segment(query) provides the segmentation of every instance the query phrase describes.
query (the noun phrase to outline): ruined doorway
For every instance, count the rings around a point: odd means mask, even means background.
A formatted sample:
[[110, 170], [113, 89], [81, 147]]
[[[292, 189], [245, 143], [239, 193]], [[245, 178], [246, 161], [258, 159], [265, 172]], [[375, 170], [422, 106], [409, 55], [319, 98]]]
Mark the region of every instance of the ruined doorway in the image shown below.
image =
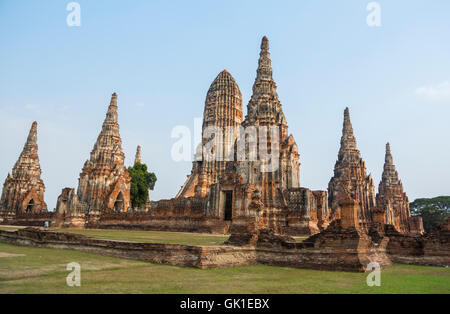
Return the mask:
[[124, 210], [124, 200], [122, 192], [120, 192], [116, 199], [115, 203], [114, 204], [114, 211], [117, 212], [123, 212]]
[[233, 192], [231, 191], [224, 191], [225, 195], [225, 204], [224, 208], [225, 212], [224, 220], [227, 221], [232, 221], [232, 210], [233, 196]]
[[33, 213], [34, 211], [35, 205], [35, 201], [32, 199], [31, 199], [28, 204], [26, 208], [26, 213]]

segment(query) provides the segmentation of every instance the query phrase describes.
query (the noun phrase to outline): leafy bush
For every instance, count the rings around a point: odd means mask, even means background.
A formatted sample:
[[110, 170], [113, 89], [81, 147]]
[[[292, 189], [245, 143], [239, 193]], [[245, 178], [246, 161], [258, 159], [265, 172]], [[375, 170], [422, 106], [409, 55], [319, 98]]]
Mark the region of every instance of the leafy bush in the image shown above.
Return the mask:
[[147, 165], [137, 162], [133, 167], [129, 167], [128, 171], [131, 177], [131, 185], [130, 196], [133, 209], [134, 208], [139, 207], [143, 205], [147, 202], [149, 195], [149, 190], [153, 190], [157, 179], [156, 175], [152, 172], [148, 172]]

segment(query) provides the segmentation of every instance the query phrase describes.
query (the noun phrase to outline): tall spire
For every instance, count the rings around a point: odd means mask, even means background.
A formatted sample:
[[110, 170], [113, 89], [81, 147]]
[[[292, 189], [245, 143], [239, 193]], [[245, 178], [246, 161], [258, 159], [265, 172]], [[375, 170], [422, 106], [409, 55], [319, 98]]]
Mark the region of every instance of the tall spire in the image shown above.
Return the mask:
[[13, 177], [18, 176], [28, 175], [29, 172], [23, 169], [30, 167], [34, 168], [40, 177], [41, 172], [38, 155], [37, 156], [38, 151], [37, 140], [37, 123], [38, 122], [34, 121], [30, 129], [27, 139], [25, 143], [22, 151], [12, 171]]
[[265, 35], [262, 39], [260, 48], [261, 48], [257, 71], [257, 76], [254, 83], [253, 88], [253, 94], [252, 98], [263, 95], [271, 97], [268, 99], [279, 99], [276, 91], [276, 84], [274, 81], [272, 76], [273, 72], [271, 65], [271, 62], [269, 48], [269, 41]]
[[339, 157], [349, 150], [356, 150], [357, 148], [356, 139], [354, 135], [353, 129], [350, 118], [349, 108], [347, 107], [344, 112], [344, 118], [342, 134], [341, 141], [341, 145], [339, 153]]
[[117, 101], [117, 94], [115, 93], [113, 93], [111, 99], [109, 107], [107, 113], [104, 123], [104, 125], [107, 123], [116, 123], [118, 122], [118, 118], [117, 109], [118, 108]]
[[359, 218], [363, 224], [371, 222], [371, 209], [376, 205], [375, 196], [375, 188], [371, 174], [367, 175], [367, 170], [364, 162], [358, 149], [351, 122], [349, 110], [347, 107], [344, 112], [344, 118], [340, 148], [337, 161], [334, 168], [334, 175], [330, 181], [328, 189], [329, 203], [332, 209], [334, 215], [340, 206], [339, 201], [340, 197], [348, 191], [353, 199], [357, 201], [360, 207]]
[[118, 108], [117, 101], [117, 94], [113, 92], [105, 119], [102, 126], [102, 129], [99, 135], [92, 151], [90, 161], [96, 163], [116, 163], [123, 164], [125, 157], [121, 147], [122, 141], [119, 132], [118, 116], [117, 109]]
[[390, 144], [388, 143], [387, 142], [386, 147], [385, 160], [382, 177], [382, 181], [388, 181], [386, 182], [396, 183], [399, 181], [398, 177], [398, 173], [395, 166], [393, 162], [393, 158], [391, 152]]
[[141, 158], [141, 146], [139, 145], [138, 144], [136, 153], [135, 157], [135, 161], [134, 164], [141, 163], [142, 163]]
[[37, 123], [38, 122], [34, 121], [30, 129], [28, 137], [23, 149], [22, 154], [30, 154], [37, 153]]
[[12, 175], [8, 174], [3, 187], [2, 197], [0, 201], [0, 210], [2, 208], [19, 212], [32, 212], [34, 213], [47, 210], [47, 206], [44, 201], [45, 186], [41, 178], [41, 171], [38, 154], [37, 135], [37, 122], [33, 122], [26, 141], [22, 151], [12, 170]]
[[[278, 97], [276, 84], [273, 78], [273, 74], [269, 49], [269, 40], [264, 36], [261, 41], [259, 58], [255, 81], [253, 87], [253, 93], [247, 107], [247, 115], [242, 125], [247, 131], [254, 127], [257, 131], [258, 137], [255, 141], [260, 150], [260, 153], [256, 160], [249, 160], [245, 172], [245, 179], [247, 183], [259, 185], [261, 193], [261, 198], [268, 201], [264, 204], [270, 207], [275, 206], [278, 201], [283, 197], [280, 193], [286, 189], [299, 187], [299, 158], [298, 149], [293, 136], [288, 134], [288, 125]], [[261, 149], [271, 153], [270, 162], [264, 156]], [[250, 159], [250, 155], [246, 152], [244, 157]]]
[[253, 93], [247, 107], [247, 116], [245, 125], [255, 124], [255, 120], [259, 120], [259, 125], [264, 125], [281, 126], [280, 138], [283, 142], [287, 137], [287, 123], [284, 115], [282, 111], [282, 107], [278, 97], [276, 84], [273, 79], [273, 73], [270, 56], [268, 39], [264, 36], [262, 39], [260, 49], [260, 55], [258, 63], [257, 74], [253, 87]]
[[80, 176], [77, 192], [77, 196], [87, 211], [93, 213], [97, 213], [100, 211], [126, 211], [130, 203], [130, 177], [124, 165], [125, 156], [122, 150], [122, 142], [119, 131], [117, 104], [117, 94], [113, 93], [111, 99], [101, 131], [93, 148], [90, 154], [90, 159], [85, 163]]
[[385, 209], [387, 218], [385, 223], [393, 225], [400, 232], [409, 232], [410, 228], [410, 215], [409, 200], [403, 189], [403, 185], [399, 178], [398, 173], [394, 164], [389, 142], [386, 145], [385, 162], [381, 181], [379, 185], [379, 192], [377, 195], [377, 205]]
[[391, 165], [393, 165], [393, 158], [391, 152], [390, 144], [388, 143], [387, 142], [386, 146], [385, 163]]

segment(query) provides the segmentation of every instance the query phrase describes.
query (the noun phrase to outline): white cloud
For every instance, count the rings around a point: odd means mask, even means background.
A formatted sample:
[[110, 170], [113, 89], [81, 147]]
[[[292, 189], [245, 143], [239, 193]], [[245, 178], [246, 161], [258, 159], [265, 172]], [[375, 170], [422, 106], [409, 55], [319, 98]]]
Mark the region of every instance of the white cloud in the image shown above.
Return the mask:
[[423, 86], [416, 89], [415, 94], [429, 100], [450, 100], [450, 84], [449, 80], [444, 82], [436, 85]]

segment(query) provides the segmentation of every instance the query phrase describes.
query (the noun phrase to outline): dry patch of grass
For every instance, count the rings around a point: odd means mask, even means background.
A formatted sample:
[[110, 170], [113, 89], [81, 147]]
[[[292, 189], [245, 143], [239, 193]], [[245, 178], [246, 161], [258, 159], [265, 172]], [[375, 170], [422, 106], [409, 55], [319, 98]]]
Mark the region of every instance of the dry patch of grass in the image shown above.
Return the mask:
[[12, 254], [8, 253], [0, 252], [0, 258], [8, 258], [15, 257], [26, 256], [23, 254]]

